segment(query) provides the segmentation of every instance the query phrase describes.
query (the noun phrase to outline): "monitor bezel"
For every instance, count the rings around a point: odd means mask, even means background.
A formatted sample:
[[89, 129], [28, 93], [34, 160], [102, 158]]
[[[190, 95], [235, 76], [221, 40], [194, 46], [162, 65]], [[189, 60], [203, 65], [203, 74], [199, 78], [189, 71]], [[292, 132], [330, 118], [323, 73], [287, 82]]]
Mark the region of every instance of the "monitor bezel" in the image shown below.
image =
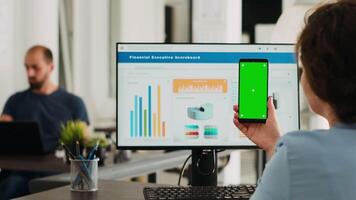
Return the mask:
[[[233, 149], [237, 150], [250, 149], [261, 149], [256, 145], [231, 145], [223, 146], [225, 145], [213, 146], [118, 146], [118, 107], [117, 109], [118, 102], [118, 73], [117, 69], [118, 61], [118, 57], [117, 55], [119, 51], [118, 46], [119, 44], [126, 45], [158, 45], [228, 45], [249, 46], [253, 45], [257, 46], [261, 45], [262, 46], [274, 46], [272, 45], [279, 46], [293, 46], [296, 44], [290, 43], [251, 43], [253, 44], [245, 43], [169, 43], [135, 42], [117, 42], [115, 47], [116, 51], [115, 50], [116, 65], [115, 69], [116, 69], [115, 73], [116, 81], [116, 93], [115, 97], [116, 107], [116, 117], [115, 121], [116, 127], [116, 131], [115, 136], [116, 140], [115, 145], [116, 145], [116, 149], [121, 150], [184, 150], [207, 149]], [[297, 58], [296, 62], [297, 68], [297, 87], [298, 93], [297, 91], [298, 99], [298, 130], [300, 130], [300, 90], [299, 86], [300, 80], [299, 63]]]

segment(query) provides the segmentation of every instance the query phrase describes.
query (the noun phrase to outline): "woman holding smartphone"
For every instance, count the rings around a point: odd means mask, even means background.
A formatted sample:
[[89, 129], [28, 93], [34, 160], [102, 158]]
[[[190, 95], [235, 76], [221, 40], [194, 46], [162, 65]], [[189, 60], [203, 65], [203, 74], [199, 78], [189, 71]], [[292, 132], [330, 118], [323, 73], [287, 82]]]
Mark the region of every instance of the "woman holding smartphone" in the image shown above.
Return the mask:
[[270, 97], [268, 101], [268, 118], [265, 124], [247, 123], [241, 123], [238, 119], [238, 104], [234, 108], [235, 112], [234, 123], [250, 140], [266, 151], [270, 158], [263, 175], [259, 181], [257, 189], [251, 199], [256, 200], [266, 199], [271, 200], [329, 200], [356, 199], [356, 2], [351, 0], [325, 4], [316, 9], [306, 20], [306, 25], [299, 38], [296, 47], [296, 52], [303, 70], [301, 78], [301, 84], [310, 107], [314, 112], [326, 118], [331, 128], [327, 130], [299, 131], [288, 133], [281, 137], [274, 107]]

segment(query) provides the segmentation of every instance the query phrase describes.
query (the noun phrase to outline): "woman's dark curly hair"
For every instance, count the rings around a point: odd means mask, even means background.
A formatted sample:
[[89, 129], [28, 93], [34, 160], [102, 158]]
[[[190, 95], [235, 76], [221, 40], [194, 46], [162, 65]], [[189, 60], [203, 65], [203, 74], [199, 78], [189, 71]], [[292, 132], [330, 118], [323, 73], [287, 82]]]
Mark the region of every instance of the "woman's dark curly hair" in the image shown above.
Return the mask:
[[306, 24], [298, 40], [296, 47], [297, 54], [303, 66], [303, 70], [312, 90], [321, 99], [330, 104], [340, 121], [346, 123], [352, 123], [356, 122], [356, 1], [347, 0], [331, 3], [327, 3], [317, 8], [310, 16], [306, 18]]

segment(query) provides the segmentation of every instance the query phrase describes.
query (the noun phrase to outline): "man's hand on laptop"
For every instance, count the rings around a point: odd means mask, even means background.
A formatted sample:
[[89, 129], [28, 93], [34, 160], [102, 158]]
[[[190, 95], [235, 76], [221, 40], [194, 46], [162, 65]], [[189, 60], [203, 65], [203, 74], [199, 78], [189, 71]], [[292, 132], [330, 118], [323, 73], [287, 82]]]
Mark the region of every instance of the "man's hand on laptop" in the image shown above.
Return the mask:
[[4, 115], [0, 115], [0, 121], [5, 122], [9, 122], [13, 121], [13, 117], [9, 115], [3, 114]]

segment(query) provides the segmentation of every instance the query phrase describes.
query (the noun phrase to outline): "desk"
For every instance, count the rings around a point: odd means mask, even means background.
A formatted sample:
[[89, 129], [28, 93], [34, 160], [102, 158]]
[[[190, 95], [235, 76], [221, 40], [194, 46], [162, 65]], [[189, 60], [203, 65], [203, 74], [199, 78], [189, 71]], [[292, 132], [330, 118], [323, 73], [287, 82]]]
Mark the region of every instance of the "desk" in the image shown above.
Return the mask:
[[95, 192], [71, 192], [69, 186], [65, 186], [58, 188], [22, 197], [16, 200], [37, 200], [39, 199], [58, 200], [114, 200], [112, 199], [119, 200], [144, 200], [143, 191], [144, 186], [157, 186], [159, 185], [138, 183], [133, 182], [115, 181], [103, 180], [99, 180], [99, 190]]
[[3, 169], [9, 170], [32, 171], [37, 171], [58, 172], [69, 172], [69, 166], [65, 164], [61, 158], [56, 158], [54, 154], [49, 154], [45, 155], [0, 155], [0, 168]]
[[[140, 155], [133, 156], [133, 157], [130, 161], [117, 165], [106, 166], [99, 168], [99, 172], [98, 177], [103, 180], [117, 180], [134, 177], [145, 175], [172, 168], [179, 166], [180, 167], [187, 157], [192, 151], [183, 150], [181, 151], [175, 151], [167, 153], [159, 152], [147, 152]], [[57, 175], [41, 178], [31, 180], [29, 186], [30, 192], [34, 192], [43, 191], [44, 189], [48, 189], [50, 184], [52, 188], [69, 184], [70, 178], [69, 172], [64, 174]], [[229, 155], [232, 152], [230, 151], [219, 152], [218, 156], [220, 157]]]
[[[99, 168], [98, 178], [102, 180], [117, 180], [134, 177], [145, 175], [166, 169], [170, 169], [174, 167], [181, 166], [184, 161], [190, 153], [190, 151], [176, 151], [167, 153], [159, 152], [149, 152], [138, 154], [132, 157], [132, 159], [127, 162], [116, 165], [106, 166]], [[67, 173], [35, 179], [31, 180], [29, 184], [29, 189], [31, 193], [53, 188], [69, 184], [70, 180], [70, 175], [71, 174]]]
[[[63, 162], [63, 158], [58, 158], [52, 153], [49, 154], [41, 155], [0, 155], [0, 169], [10, 170], [27, 171], [41, 171], [59, 173], [70, 172], [70, 166]], [[114, 153], [108, 151], [106, 162], [106, 166], [113, 165]]]

